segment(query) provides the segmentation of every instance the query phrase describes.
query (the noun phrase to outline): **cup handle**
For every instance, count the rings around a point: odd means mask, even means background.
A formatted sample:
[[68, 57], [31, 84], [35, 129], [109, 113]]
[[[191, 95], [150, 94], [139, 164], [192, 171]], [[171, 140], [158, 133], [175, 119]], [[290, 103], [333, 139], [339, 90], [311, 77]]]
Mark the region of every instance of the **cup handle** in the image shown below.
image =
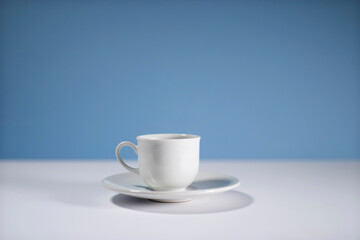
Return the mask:
[[137, 146], [131, 142], [125, 141], [117, 145], [116, 150], [116, 154], [117, 158], [121, 165], [131, 172], [139, 174], [139, 170], [138, 168], [134, 168], [127, 165], [122, 159], [120, 155], [120, 152], [123, 147], [127, 146], [132, 148], [137, 155]]

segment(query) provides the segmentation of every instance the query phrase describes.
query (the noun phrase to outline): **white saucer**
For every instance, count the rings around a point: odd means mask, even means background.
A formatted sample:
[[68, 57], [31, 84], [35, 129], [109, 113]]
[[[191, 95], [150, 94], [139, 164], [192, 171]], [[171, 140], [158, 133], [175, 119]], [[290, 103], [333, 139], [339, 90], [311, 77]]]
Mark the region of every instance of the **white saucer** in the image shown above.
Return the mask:
[[140, 198], [144, 198], [160, 202], [182, 202], [191, 200], [195, 197], [228, 191], [240, 185], [240, 181], [235, 177], [223, 174], [206, 172], [199, 172], [194, 182], [185, 190], [180, 192], [162, 191], [153, 191], [146, 185], [138, 174], [130, 173], [124, 173], [110, 176], [102, 180], [102, 183], [104, 187], [126, 195]]

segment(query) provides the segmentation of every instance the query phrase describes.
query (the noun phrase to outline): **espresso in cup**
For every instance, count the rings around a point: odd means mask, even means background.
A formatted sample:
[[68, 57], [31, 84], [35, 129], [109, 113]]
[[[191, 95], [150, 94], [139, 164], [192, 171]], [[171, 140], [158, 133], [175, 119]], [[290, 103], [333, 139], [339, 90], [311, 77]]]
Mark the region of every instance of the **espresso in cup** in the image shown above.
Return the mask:
[[[155, 191], [181, 191], [186, 189], [194, 180], [197, 175], [199, 166], [199, 158], [200, 136], [188, 134], [152, 134], [148, 135], [142, 135], [137, 137], [137, 145], [127, 141], [119, 143], [116, 149], [116, 156], [120, 163], [128, 170], [134, 173], [139, 174], [146, 184]], [[122, 159], [120, 155], [121, 147], [129, 146], [138, 154], [139, 168], [134, 168], [127, 165]]]

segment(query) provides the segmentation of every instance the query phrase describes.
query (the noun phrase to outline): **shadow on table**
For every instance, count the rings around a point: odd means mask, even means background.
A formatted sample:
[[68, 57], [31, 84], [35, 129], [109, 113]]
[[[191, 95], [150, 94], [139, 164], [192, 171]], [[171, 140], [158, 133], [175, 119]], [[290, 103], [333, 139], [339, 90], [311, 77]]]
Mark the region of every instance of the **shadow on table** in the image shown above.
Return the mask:
[[160, 203], [145, 199], [132, 197], [121, 194], [117, 194], [111, 199], [112, 203], [120, 207], [133, 210], [144, 212], [154, 213], [169, 214], [199, 214], [216, 213], [223, 212], [232, 211], [244, 208], [252, 204], [254, 200], [251, 196], [244, 193], [232, 190], [224, 193], [201, 197], [188, 202], [178, 203]]

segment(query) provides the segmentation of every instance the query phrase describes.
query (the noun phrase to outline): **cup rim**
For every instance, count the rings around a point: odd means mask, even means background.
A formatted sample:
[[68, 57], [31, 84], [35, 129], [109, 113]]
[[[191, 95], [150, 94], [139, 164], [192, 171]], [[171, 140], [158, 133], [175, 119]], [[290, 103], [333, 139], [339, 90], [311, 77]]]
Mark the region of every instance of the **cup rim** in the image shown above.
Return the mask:
[[176, 141], [183, 140], [181, 141], [188, 140], [200, 139], [200, 136], [192, 134], [188, 134], [170, 133], [161, 133], [159, 134], [149, 134], [141, 135], [136, 137], [137, 140], [141, 140], [160, 141]]

